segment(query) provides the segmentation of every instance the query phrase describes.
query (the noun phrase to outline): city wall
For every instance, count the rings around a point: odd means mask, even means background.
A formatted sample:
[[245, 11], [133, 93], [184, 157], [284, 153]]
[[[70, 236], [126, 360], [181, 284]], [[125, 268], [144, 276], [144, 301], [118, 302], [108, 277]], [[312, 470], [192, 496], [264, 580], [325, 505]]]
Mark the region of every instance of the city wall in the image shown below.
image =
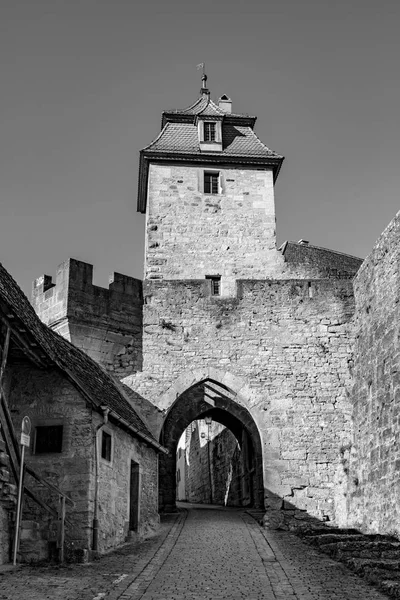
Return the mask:
[[354, 435], [352, 442], [349, 481], [349, 511], [353, 525], [367, 532], [392, 533], [400, 535], [400, 450], [398, 442], [400, 434], [400, 243], [400, 212], [381, 235], [371, 253], [364, 262], [354, 282], [356, 306], [356, 335], [354, 355], [355, 367], [354, 371], [353, 408]]

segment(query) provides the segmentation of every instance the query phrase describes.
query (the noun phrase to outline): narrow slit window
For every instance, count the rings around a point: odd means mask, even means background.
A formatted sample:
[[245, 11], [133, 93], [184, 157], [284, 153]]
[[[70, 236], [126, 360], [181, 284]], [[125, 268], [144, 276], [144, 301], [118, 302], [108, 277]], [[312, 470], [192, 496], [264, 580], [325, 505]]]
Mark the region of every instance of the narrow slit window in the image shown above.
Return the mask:
[[210, 280], [211, 286], [211, 295], [215, 296], [219, 296], [221, 292], [221, 277], [219, 276], [206, 276], [206, 280]]
[[63, 425], [52, 425], [50, 426], [36, 426], [35, 447], [35, 454], [48, 453], [62, 453], [63, 429]]
[[105, 460], [109, 462], [111, 462], [111, 457], [112, 439], [111, 435], [104, 431], [102, 431], [101, 457]]
[[212, 122], [205, 122], [204, 125], [204, 141], [207, 142], [214, 142], [216, 139], [216, 124]]
[[209, 194], [218, 194], [219, 192], [219, 172], [206, 172], [208, 171], [204, 172], [204, 193]]

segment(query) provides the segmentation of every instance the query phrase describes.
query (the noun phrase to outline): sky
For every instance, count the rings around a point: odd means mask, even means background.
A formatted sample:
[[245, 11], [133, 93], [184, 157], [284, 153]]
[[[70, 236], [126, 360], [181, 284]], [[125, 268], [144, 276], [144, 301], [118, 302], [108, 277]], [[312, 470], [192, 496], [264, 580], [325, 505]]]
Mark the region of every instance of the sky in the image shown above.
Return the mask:
[[94, 283], [106, 287], [113, 271], [143, 278], [144, 216], [136, 212], [137, 179], [139, 152], [159, 134], [162, 109], [185, 108], [198, 98], [202, 75], [195, 65], [205, 61], [211, 97], [216, 100], [225, 93], [233, 100], [233, 110], [258, 116], [255, 131], [266, 145], [286, 157], [276, 185], [277, 241], [306, 239], [315, 244], [365, 258], [380, 234], [399, 209], [400, 82], [398, 60], [400, 53], [400, 3], [396, 0], [279, 0], [200, 0], [0, 0], [0, 260], [29, 296], [32, 281], [41, 274], [55, 275], [57, 265], [70, 257], [95, 264]]

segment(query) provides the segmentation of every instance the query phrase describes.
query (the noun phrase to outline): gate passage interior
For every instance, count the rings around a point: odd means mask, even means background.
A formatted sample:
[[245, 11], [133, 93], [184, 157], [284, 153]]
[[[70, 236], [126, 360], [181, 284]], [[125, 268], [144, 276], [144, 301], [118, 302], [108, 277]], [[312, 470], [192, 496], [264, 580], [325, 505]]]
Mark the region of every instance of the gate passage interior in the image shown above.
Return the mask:
[[255, 422], [248, 410], [238, 402], [238, 396], [226, 386], [212, 379], [205, 379], [189, 388], [178, 397], [167, 414], [160, 436], [160, 442], [169, 450], [169, 454], [160, 456], [159, 471], [159, 511], [167, 511], [174, 510], [176, 505], [176, 452], [178, 443], [181, 436], [191, 422], [209, 417], [228, 428], [236, 438], [243, 452], [243, 505], [258, 507], [264, 507], [264, 492], [262, 462], [262, 448], [260, 436]]

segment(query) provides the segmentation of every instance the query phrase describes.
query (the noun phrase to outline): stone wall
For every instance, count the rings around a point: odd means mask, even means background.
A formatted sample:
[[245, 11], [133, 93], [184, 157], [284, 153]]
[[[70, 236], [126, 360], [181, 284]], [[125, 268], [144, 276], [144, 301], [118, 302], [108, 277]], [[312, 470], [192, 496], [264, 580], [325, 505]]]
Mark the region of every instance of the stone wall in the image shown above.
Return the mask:
[[356, 332], [353, 401], [354, 438], [351, 452], [349, 486], [349, 505], [353, 525], [367, 532], [392, 533], [400, 536], [400, 450], [398, 442], [400, 433], [400, 329], [400, 213], [398, 213], [383, 233], [361, 268], [355, 280], [356, 315]]
[[287, 516], [303, 519], [307, 513], [313, 517], [335, 521], [335, 506], [343, 506], [335, 494], [337, 473], [342, 469], [341, 448], [349, 442], [351, 435], [351, 407], [348, 397], [351, 379], [353, 336], [351, 322], [354, 310], [352, 283], [348, 281], [323, 280], [319, 281], [239, 281], [235, 298], [211, 297], [206, 281], [144, 281], [143, 373], [125, 378], [124, 382], [145, 397], [152, 398], [157, 406], [167, 411], [185, 390], [211, 373], [213, 378], [232, 388], [235, 401], [249, 410], [261, 434], [263, 449], [265, 503], [270, 509], [285, 507]]
[[207, 165], [201, 168], [179, 165], [162, 166], [151, 163], [149, 174], [148, 199], [147, 203], [145, 277], [152, 279], [168, 279], [203, 278], [207, 275], [221, 275], [222, 295], [234, 294], [235, 280], [239, 278], [261, 278], [276, 271], [283, 262], [281, 254], [276, 250], [273, 170], [227, 168], [219, 169], [221, 184], [221, 193], [212, 195], [203, 193], [203, 178]]
[[[186, 470], [186, 480], [187, 498], [189, 502], [198, 503], [210, 503], [219, 505], [242, 506], [240, 455], [239, 445], [234, 435], [224, 426], [214, 422], [210, 428], [210, 439], [208, 438], [209, 432], [208, 427], [203, 420], [195, 421], [196, 426], [192, 428], [192, 433], [187, 451], [188, 455], [188, 462]], [[210, 485], [212, 489], [210, 494]]]
[[108, 289], [93, 285], [93, 265], [70, 258], [57, 268], [56, 284], [45, 274], [34, 281], [32, 295], [32, 303], [41, 320], [109, 370], [121, 377], [141, 368], [142, 294], [141, 281], [115, 272]]

